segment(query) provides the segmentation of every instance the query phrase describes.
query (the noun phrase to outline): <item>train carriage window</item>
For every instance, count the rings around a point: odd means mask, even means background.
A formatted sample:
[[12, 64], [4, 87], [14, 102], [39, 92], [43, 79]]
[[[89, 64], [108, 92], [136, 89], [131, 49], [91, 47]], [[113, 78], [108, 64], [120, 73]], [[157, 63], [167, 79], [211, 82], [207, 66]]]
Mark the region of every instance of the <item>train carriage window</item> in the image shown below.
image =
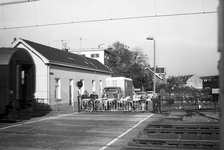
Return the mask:
[[21, 73], [21, 77], [22, 81], [21, 80], [22, 84], [25, 84], [25, 72], [24, 69]]

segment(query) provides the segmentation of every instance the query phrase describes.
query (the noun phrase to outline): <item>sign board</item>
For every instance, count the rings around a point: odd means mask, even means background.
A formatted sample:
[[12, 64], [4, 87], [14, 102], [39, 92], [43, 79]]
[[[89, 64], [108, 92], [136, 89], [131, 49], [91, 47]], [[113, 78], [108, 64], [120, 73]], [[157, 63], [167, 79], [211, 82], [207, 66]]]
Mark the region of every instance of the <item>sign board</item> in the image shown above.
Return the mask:
[[79, 89], [82, 88], [83, 84], [82, 81], [77, 81], [76, 84]]
[[220, 93], [220, 89], [218, 88], [213, 88], [212, 90], [212, 94], [219, 94]]

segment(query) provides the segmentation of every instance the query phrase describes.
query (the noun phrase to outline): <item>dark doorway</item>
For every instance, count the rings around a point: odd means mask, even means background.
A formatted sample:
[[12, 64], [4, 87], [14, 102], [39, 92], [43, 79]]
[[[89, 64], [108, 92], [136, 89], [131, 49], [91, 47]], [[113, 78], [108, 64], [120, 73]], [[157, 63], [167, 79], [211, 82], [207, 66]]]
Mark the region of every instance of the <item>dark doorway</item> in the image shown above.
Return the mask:
[[19, 102], [21, 108], [26, 108], [27, 102], [34, 99], [35, 87], [35, 65], [33, 61], [32, 57], [27, 50], [19, 48], [0, 48], [0, 71], [1, 69], [0, 76], [0, 114], [5, 112], [6, 106], [11, 104], [14, 100], [15, 101]]

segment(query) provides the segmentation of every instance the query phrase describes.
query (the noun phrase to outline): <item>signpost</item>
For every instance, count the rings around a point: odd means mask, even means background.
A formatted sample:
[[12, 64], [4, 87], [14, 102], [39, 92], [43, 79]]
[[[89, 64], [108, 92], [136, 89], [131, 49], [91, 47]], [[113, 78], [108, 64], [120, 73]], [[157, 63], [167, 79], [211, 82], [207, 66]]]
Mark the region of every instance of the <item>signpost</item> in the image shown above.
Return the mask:
[[[83, 82], [81, 80], [76, 82], [76, 86], [80, 89], [82, 88], [83, 84]], [[78, 93], [77, 97], [78, 103], [78, 112], [80, 112], [80, 99], [79, 90]], [[74, 110], [74, 106], [73, 104], [73, 108]]]

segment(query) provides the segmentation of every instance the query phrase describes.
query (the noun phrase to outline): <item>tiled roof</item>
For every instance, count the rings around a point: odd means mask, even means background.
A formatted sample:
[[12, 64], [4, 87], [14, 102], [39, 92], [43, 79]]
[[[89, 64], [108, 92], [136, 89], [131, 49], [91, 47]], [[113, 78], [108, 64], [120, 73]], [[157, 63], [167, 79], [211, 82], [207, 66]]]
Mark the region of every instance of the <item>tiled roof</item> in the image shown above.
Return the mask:
[[65, 51], [51, 47], [37, 43], [27, 40], [23, 39], [22, 40], [30, 46], [37, 51], [47, 59], [48, 59], [50, 63], [55, 64], [68, 65], [76, 67], [80, 67], [84, 69], [89, 69], [98, 71], [102, 71], [107, 73], [111, 73], [111, 72], [107, 67], [102, 64], [97, 60], [89, 58], [79, 55]]
[[207, 79], [212, 79], [220, 77], [217, 75], [213, 75], [215, 76], [206, 76], [200, 77], [202, 80]]

